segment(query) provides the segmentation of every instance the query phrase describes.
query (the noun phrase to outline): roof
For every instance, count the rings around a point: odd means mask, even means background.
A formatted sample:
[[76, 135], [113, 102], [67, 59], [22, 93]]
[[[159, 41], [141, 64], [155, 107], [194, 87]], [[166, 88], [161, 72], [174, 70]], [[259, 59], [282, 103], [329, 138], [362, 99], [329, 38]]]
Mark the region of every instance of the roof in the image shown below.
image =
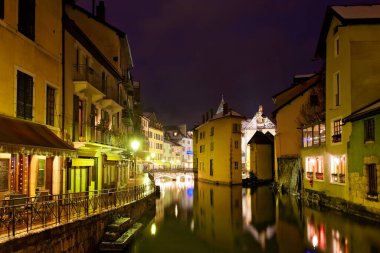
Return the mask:
[[349, 122], [353, 122], [364, 118], [373, 116], [379, 114], [380, 114], [380, 99], [379, 99], [356, 111], [342, 120], [343, 122], [344, 123]]
[[341, 22], [343, 26], [349, 25], [366, 24], [380, 24], [380, 5], [347, 5], [343, 6], [331, 6], [327, 7], [327, 8], [320, 35], [315, 55], [318, 58], [325, 58], [326, 48], [326, 40], [332, 19], [335, 17]]
[[248, 143], [249, 144], [269, 144], [269, 145], [273, 144], [273, 140], [267, 137], [268, 136], [260, 131], [256, 131], [256, 132], [253, 136]]
[[315, 86], [321, 81], [321, 77], [324, 73], [320, 72], [300, 83], [294, 85], [278, 93], [272, 97], [274, 101], [275, 105], [275, 109], [272, 113], [274, 119], [278, 111], [279, 111], [298, 97], [302, 95], [311, 88]]
[[60, 155], [65, 154], [72, 155], [76, 154], [76, 149], [62, 140], [56, 135], [46, 126], [29, 121], [12, 118], [0, 115], [0, 151], [3, 152], [15, 153], [38, 154]]
[[65, 3], [73, 8], [78, 10], [84, 14], [88, 17], [93, 19], [107, 27], [116, 32], [119, 37], [125, 37], [125, 32], [124, 32], [112, 25], [94, 15], [83, 8], [79, 6], [74, 3], [66, 1]]

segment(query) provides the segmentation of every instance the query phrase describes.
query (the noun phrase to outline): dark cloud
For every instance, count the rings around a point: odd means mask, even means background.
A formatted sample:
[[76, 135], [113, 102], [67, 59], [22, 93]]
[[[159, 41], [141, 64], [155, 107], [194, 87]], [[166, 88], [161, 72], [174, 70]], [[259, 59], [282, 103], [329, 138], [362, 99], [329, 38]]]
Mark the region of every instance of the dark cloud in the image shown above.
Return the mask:
[[[313, 60], [316, 45], [327, 5], [338, 4], [365, 4], [373, 1], [286, 0], [114, 0], [106, 0], [106, 17], [108, 22], [116, 26], [128, 34], [135, 66], [134, 73], [135, 78], [141, 81], [144, 109], [155, 110], [161, 120], [167, 124], [186, 123], [190, 126], [200, 120], [201, 114], [212, 107], [217, 107], [223, 93], [232, 108], [251, 118], [260, 104], [264, 104], [264, 111], [268, 116], [273, 109], [271, 96], [289, 86], [294, 74], [314, 72], [319, 70], [321, 64]], [[78, 3], [89, 8], [92, 1], [79, 0]]]

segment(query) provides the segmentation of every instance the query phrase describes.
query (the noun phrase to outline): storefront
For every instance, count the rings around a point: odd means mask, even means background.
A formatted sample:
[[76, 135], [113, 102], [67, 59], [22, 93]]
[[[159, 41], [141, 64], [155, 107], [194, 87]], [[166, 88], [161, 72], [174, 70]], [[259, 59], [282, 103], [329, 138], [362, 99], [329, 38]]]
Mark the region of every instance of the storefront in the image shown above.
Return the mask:
[[4, 196], [13, 193], [25, 194], [27, 196], [34, 196], [37, 191], [46, 191], [50, 194], [57, 194], [62, 193], [62, 169], [65, 165], [64, 160], [68, 157], [72, 157], [76, 156], [76, 151], [74, 148], [63, 141], [46, 126], [27, 121], [0, 116], [0, 198], [4, 198]]

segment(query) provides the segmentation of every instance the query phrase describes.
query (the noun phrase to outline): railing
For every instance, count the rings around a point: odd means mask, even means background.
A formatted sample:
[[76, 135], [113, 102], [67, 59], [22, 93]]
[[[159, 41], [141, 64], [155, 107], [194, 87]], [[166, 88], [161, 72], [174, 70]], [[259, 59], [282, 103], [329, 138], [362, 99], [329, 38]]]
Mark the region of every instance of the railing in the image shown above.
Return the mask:
[[103, 144], [107, 145], [111, 145], [111, 134], [108, 132], [103, 132], [96, 127], [91, 127], [91, 142], [94, 142]]
[[0, 238], [10, 237], [22, 233], [27, 233], [36, 229], [42, 229], [48, 226], [63, 224], [80, 219], [122, 206], [145, 197], [154, 192], [155, 188], [154, 184], [150, 183], [120, 190], [113, 189], [55, 195], [18, 198], [3, 200], [3, 204], [0, 208]]
[[86, 65], [82, 64], [76, 65], [77, 64], [73, 65], [74, 81], [85, 81], [89, 82], [89, 83], [100, 91], [105, 92], [103, 87], [102, 86], [102, 80], [101, 76], [90, 67]]

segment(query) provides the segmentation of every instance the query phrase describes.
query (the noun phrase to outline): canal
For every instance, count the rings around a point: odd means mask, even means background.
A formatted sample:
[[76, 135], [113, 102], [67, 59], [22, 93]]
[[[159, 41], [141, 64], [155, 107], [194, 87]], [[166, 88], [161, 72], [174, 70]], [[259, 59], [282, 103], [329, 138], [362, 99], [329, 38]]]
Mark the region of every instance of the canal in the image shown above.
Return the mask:
[[323, 252], [346, 253], [350, 252], [371, 253], [380, 252], [380, 225], [375, 223], [329, 210], [322, 210], [306, 207], [294, 196], [274, 194], [269, 186], [263, 186], [253, 189], [246, 189], [239, 186], [222, 186], [193, 181], [179, 182], [169, 181], [160, 183], [161, 189], [161, 196], [156, 201], [156, 213], [154, 218], [148, 221], [144, 230], [126, 251], [134, 253], [158, 253], [162, 252], [199, 253], [213, 252], [217, 253], [260, 252]]

